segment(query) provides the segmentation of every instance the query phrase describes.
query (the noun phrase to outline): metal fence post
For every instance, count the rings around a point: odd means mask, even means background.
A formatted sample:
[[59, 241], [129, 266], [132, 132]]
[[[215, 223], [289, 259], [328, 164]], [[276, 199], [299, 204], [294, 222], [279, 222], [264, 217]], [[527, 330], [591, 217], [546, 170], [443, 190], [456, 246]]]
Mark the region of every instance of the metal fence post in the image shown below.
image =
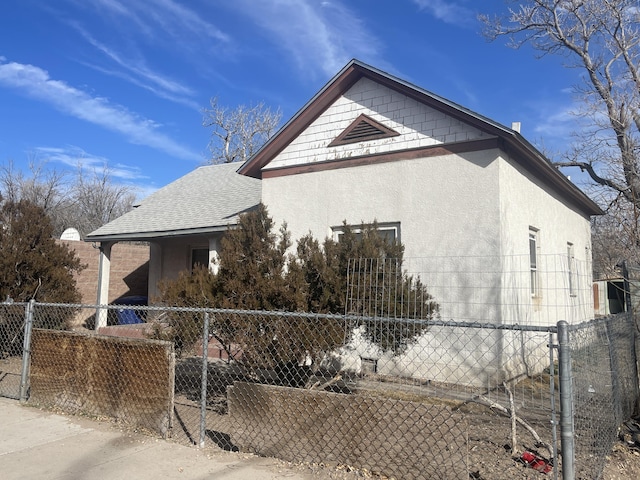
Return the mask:
[[35, 308], [35, 300], [32, 299], [25, 307], [25, 322], [24, 329], [23, 350], [21, 374], [20, 389], [20, 402], [26, 402], [28, 395], [30, 358], [31, 348], [31, 336], [33, 321], [33, 316]]
[[202, 366], [201, 389], [200, 435], [199, 442], [199, 447], [205, 447], [206, 429], [206, 418], [207, 396], [207, 385], [208, 363], [208, 353], [209, 331], [209, 313], [205, 311], [204, 315], [202, 345]]
[[554, 475], [554, 480], [558, 480], [558, 450], [557, 427], [556, 395], [555, 390], [555, 382], [556, 370], [554, 358], [554, 349], [558, 348], [554, 343], [554, 335], [551, 331], [549, 334], [549, 353], [550, 375], [551, 409], [552, 440], [553, 444], [552, 459], [554, 467], [553, 471]]
[[572, 376], [571, 355], [569, 341], [568, 323], [564, 321], [557, 322], [558, 332], [558, 350], [561, 417], [560, 421], [561, 429], [562, 475], [563, 480], [575, 480], [575, 467], [574, 463], [575, 455], [573, 408]]

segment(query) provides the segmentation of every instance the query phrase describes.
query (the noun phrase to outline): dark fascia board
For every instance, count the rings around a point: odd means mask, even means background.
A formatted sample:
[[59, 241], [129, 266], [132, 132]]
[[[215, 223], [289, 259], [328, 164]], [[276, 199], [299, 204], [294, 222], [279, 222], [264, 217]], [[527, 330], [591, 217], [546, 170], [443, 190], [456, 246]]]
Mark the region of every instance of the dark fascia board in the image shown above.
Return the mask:
[[147, 241], [155, 239], [162, 239], [180, 237], [192, 235], [201, 235], [215, 233], [226, 232], [229, 228], [233, 228], [237, 225], [232, 223], [222, 226], [197, 228], [180, 230], [160, 231], [125, 233], [109, 235], [98, 235], [85, 237], [84, 241], [89, 242], [100, 242], [107, 241], [111, 242], [124, 241]]
[[238, 169], [237, 173], [261, 179], [261, 169], [273, 158], [285, 148], [288, 144], [317, 118], [343, 93], [356, 83], [362, 76], [359, 70], [359, 62], [352, 60], [315, 95], [288, 121], [280, 129], [258, 152]]
[[262, 179], [262, 168], [274, 158], [295, 138], [301, 133], [337, 99], [360, 79], [366, 77], [444, 113], [460, 120], [504, 141], [504, 150], [512, 156], [514, 160], [560, 191], [564, 196], [588, 215], [603, 215], [602, 209], [571, 182], [534, 147], [518, 133], [488, 118], [410, 83], [354, 59], [352, 60], [313, 97], [249, 160], [238, 169], [238, 173]]

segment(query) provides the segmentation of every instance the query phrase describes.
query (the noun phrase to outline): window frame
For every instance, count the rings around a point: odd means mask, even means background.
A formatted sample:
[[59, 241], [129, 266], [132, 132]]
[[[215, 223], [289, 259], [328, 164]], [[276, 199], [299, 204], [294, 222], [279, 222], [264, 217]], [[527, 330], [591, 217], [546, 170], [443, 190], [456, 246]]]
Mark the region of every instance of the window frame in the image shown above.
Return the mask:
[[567, 257], [568, 279], [569, 295], [573, 297], [577, 296], [577, 277], [575, 257], [575, 248], [573, 242], [567, 242]]
[[[401, 243], [401, 233], [400, 222], [376, 222], [378, 232], [387, 232], [391, 231], [394, 233], [393, 238], [389, 239], [392, 242]], [[333, 240], [340, 243], [340, 238], [344, 233], [345, 225], [341, 225], [339, 226], [331, 227]], [[348, 226], [354, 234], [361, 234], [363, 229], [373, 225], [374, 224], [362, 224], [358, 225], [348, 225]]]
[[532, 298], [536, 298], [540, 296], [539, 259], [539, 229], [529, 226], [529, 261], [530, 283], [530, 293]]

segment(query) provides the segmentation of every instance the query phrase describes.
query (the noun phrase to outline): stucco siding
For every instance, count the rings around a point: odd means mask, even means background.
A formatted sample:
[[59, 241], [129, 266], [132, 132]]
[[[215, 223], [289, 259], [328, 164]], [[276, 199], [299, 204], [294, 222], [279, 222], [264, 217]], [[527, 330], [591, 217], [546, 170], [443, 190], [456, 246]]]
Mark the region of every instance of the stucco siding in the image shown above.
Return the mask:
[[373, 221], [384, 222], [400, 222], [401, 241], [405, 246], [405, 258], [444, 255], [497, 255], [499, 251], [495, 236], [499, 226], [498, 181], [497, 166], [488, 152], [476, 152], [463, 155], [452, 155], [400, 161], [263, 179], [263, 200], [276, 224], [286, 223], [294, 241], [310, 232], [320, 240], [332, 236], [332, 227], [339, 227], [345, 221], [349, 224], [356, 225]]
[[[423, 147], [439, 144], [465, 141], [486, 137], [481, 131], [389, 88], [378, 84], [364, 77], [353, 86], [320, 116], [300, 135], [295, 139], [274, 159], [264, 169], [270, 169], [380, 153], [386, 153], [405, 149]], [[332, 147], [326, 147], [361, 114], [365, 114], [400, 134], [399, 136]]]
[[500, 182], [500, 197], [503, 252], [506, 255], [528, 254], [528, 236], [529, 226], [540, 230], [540, 248], [542, 254], [558, 254], [566, 252], [567, 242], [574, 243], [576, 258], [587, 260], [585, 251], [590, 250], [590, 219], [569, 206], [555, 195], [553, 191], [529, 173], [506, 157], [501, 157], [499, 164]]
[[214, 262], [217, 257], [217, 250], [219, 246], [220, 239], [223, 234], [222, 232], [216, 234], [196, 236], [177, 237], [157, 240], [151, 243], [150, 256], [149, 281], [149, 296], [151, 299], [156, 298], [159, 293], [158, 285], [160, 280], [171, 280], [176, 279], [181, 271], [189, 270], [191, 267], [191, 253], [192, 249], [201, 249], [208, 248], [210, 262]]
[[[522, 290], [509, 292], [509, 297], [502, 299], [504, 315], [512, 323], [540, 325], [554, 324], [561, 319], [574, 323], [589, 320], [592, 316], [591, 260], [590, 219], [576, 209], [559, 199], [550, 188], [504, 155], [498, 163], [500, 175], [501, 241], [503, 248], [503, 257], [509, 265], [505, 270], [505, 283], [523, 283]], [[529, 240], [530, 228], [536, 231], [539, 275], [537, 293], [533, 296], [530, 289]], [[572, 245], [574, 260], [569, 268], [568, 244]]]

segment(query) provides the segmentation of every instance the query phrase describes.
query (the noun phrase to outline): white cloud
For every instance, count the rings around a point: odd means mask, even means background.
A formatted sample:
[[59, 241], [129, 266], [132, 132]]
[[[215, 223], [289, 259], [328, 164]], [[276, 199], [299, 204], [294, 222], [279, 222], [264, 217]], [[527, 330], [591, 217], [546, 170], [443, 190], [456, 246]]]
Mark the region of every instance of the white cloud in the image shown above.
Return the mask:
[[199, 38], [226, 42], [230, 42], [230, 37], [214, 25], [204, 20], [194, 11], [171, 0], [139, 0], [124, 3], [117, 0], [96, 0], [95, 5], [100, 8], [136, 24], [141, 30], [149, 36], [169, 35], [179, 42], [185, 41], [185, 33]]
[[545, 113], [541, 112], [540, 116], [542, 119], [534, 128], [535, 133], [546, 138], [561, 138], [568, 139], [570, 134], [576, 127], [576, 116], [572, 113], [574, 109], [570, 106], [561, 106]]
[[269, 0], [236, 0], [232, 5], [241, 13], [250, 17], [273, 38], [273, 43], [287, 51], [294, 59], [299, 69], [313, 73], [320, 69], [324, 74], [333, 75], [352, 58], [357, 58], [374, 63], [378, 61], [377, 57], [381, 44], [374, 35], [368, 32], [362, 21], [340, 1], [286, 0], [273, 1]]
[[79, 25], [75, 25], [76, 28], [85, 39], [93, 46], [100, 51], [117, 64], [136, 75], [145, 79], [163, 90], [176, 94], [192, 96], [196, 93], [191, 89], [167, 77], [161, 75], [153, 71], [146, 66], [142, 60], [138, 59], [134, 62], [123, 59], [121, 55], [111, 48], [104, 44], [98, 41], [89, 33]]
[[153, 93], [159, 97], [200, 110], [200, 106], [192, 99], [198, 94], [189, 86], [175, 78], [181, 71], [174, 68], [173, 78], [162, 71], [173, 67], [172, 59], [178, 59], [196, 66], [199, 72], [208, 71], [210, 64], [208, 57], [211, 53], [220, 54], [234, 50], [233, 44], [230, 36], [205, 19], [205, 14], [178, 3], [174, 0], [138, 0], [131, 2], [120, 0], [95, 0], [91, 2], [80, 0], [67, 0], [77, 9], [86, 9], [88, 14], [80, 15], [76, 12], [58, 13], [59, 20], [75, 29], [85, 41], [101, 53], [88, 61], [80, 59], [80, 63], [103, 73], [120, 78]]
[[201, 111], [202, 107], [197, 102], [186, 97], [172, 94], [162, 89], [157, 88], [122, 71], [111, 70], [91, 63], [81, 62], [82, 64], [103, 74], [122, 79], [141, 88], [151, 92], [158, 97], [168, 100], [175, 103], [184, 105], [199, 112]]
[[140, 168], [119, 163], [115, 165], [111, 164], [106, 157], [90, 154], [80, 147], [74, 146], [68, 146], [64, 148], [56, 147], [39, 147], [35, 148], [35, 152], [49, 161], [57, 162], [70, 167], [100, 172], [106, 169], [111, 177], [128, 181], [144, 179], [148, 179], [148, 175], [143, 175]]
[[176, 157], [191, 160], [202, 161], [202, 157], [159, 131], [159, 125], [151, 120], [140, 117], [120, 105], [112, 104], [108, 99], [92, 96], [61, 81], [51, 79], [46, 71], [35, 66], [10, 62], [12, 63], [0, 63], [0, 85], [17, 89], [27, 95], [53, 106], [60, 111], [67, 114], [125, 136], [131, 143], [148, 146]]
[[151, 92], [161, 98], [184, 105], [199, 111], [201, 106], [191, 98], [197, 94], [193, 89], [155, 71], [149, 68], [143, 58], [126, 59], [112, 48], [98, 41], [80, 25], [76, 23], [70, 24], [95, 48], [124, 70], [116, 70], [104, 67], [94, 63], [80, 62], [84, 65], [101, 73], [122, 79], [141, 88]]
[[470, 9], [460, 4], [460, 2], [445, 0], [412, 0], [420, 9], [428, 12], [436, 18], [446, 23], [461, 26], [467, 26], [476, 22], [476, 14]]

